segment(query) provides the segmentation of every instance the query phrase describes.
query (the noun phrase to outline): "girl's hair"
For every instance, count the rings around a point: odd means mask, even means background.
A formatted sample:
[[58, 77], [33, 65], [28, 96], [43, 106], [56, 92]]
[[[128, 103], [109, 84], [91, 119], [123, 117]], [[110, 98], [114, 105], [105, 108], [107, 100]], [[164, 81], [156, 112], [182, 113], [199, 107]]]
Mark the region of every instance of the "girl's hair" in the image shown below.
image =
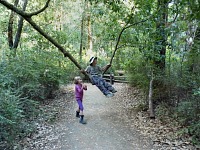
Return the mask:
[[78, 80], [82, 79], [81, 78], [80, 76], [76, 76], [74, 79], [74, 84], [78, 84]]

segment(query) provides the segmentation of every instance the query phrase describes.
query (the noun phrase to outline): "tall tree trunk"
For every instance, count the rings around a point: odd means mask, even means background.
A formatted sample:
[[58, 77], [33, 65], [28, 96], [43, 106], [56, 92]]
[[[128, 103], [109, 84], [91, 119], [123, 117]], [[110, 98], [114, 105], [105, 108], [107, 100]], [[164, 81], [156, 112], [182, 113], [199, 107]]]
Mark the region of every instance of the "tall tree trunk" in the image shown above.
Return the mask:
[[[19, 19], [17, 33], [16, 34], [14, 43], [13, 48], [14, 49], [16, 50], [20, 41], [21, 33], [22, 33], [23, 23], [23, 19], [24, 21], [23, 17], [19, 16]], [[23, 11], [25, 11], [28, 3], [28, 0], [24, 0], [23, 7]], [[16, 52], [15, 53], [16, 55]]]
[[91, 21], [90, 8], [90, 4], [88, 1], [88, 7], [87, 20], [88, 34], [88, 54], [92, 55], [91, 54], [93, 55], [93, 48], [92, 33]]
[[189, 64], [189, 71], [194, 74], [200, 74], [199, 71], [200, 73], [200, 56], [199, 52], [200, 46], [200, 28], [199, 26], [196, 30], [195, 35], [193, 42], [194, 44], [192, 46], [191, 50], [189, 52], [189, 56], [188, 60]]
[[154, 94], [154, 99], [156, 99], [160, 101], [162, 101], [166, 100], [167, 93], [166, 91], [166, 87], [162, 78], [164, 78], [165, 74], [165, 67], [166, 49], [167, 35], [166, 31], [165, 27], [166, 28], [168, 13], [168, 0], [158, 0], [157, 3], [157, 8], [158, 14], [157, 12], [156, 28], [155, 43], [153, 63], [154, 61], [154, 75], [155, 77], [153, 86], [153, 90], [157, 92], [155, 93]]
[[149, 93], [148, 97], [149, 107], [149, 114], [151, 119], [154, 119], [155, 117], [153, 106], [153, 98], [152, 100], [153, 94], [153, 79], [154, 81], [153, 73], [152, 73], [149, 85]]
[[82, 55], [83, 51], [83, 39], [84, 29], [84, 25], [85, 11], [85, 7], [86, 3], [85, 0], [83, 2], [84, 7], [83, 5], [83, 9], [81, 21], [81, 33], [80, 42], [80, 46], [79, 55], [80, 61], [82, 61], [82, 57], [83, 53]]
[[[19, 16], [19, 18], [17, 30], [14, 41], [13, 40], [13, 25], [15, 16], [16, 16], [14, 12], [12, 10], [10, 17], [8, 27], [8, 38], [9, 48], [10, 46], [12, 56], [14, 56], [15, 58], [16, 54], [16, 50], [19, 44], [22, 31], [23, 25], [23, 19], [24, 21], [23, 17]], [[24, 0], [23, 3], [22, 10], [25, 11], [27, 6], [28, 0]], [[19, 0], [17, 0], [14, 2], [14, 6], [17, 6], [19, 2]]]
[[165, 29], [166, 23], [167, 25], [168, 9], [168, 0], [158, 0], [158, 19], [156, 23], [156, 30], [157, 30], [156, 34], [157, 34], [155, 46], [155, 58], [154, 62], [156, 66], [157, 67], [163, 71], [164, 71], [165, 67], [165, 63], [166, 49], [166, 45], [167, 37]]
[[[8, 43], [11, 50], [13, 47], [13, 26], [15, 14], [15, 12], [11, 11], [11, 12], [8, 24]], [[14, 5], [15, 6], [17, 6], [19, 2], [19, 0], [15, 0]]]

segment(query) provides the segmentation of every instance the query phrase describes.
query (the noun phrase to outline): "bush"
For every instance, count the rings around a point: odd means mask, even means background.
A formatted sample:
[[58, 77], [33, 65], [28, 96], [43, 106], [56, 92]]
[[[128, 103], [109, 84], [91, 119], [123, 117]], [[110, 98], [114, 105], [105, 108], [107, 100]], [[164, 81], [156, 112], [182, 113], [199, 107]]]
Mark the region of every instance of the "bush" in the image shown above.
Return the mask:
[[195, 144], [200, 144], [199, 140], [200, 140], [200, 121], [200, 94], [199, 89], [195, 89], [197, 90], [194, 90], [194, 94], [191, 98], [190, 100], [186, 100], [184, 101], [179, 104], [176, 110], [177, 116], [177, 118], [180, 124], [185, 127], [184, 134], [190, 134], [188, 135], [192, 136], [192, 142]]
[[[12, 149], [11, 148], [19, 139], [34, 131], [34, 126], [32, 122], [37, 116], [39, 112], [38, 107], [39, 104], [38, 100], [42, 100], [53, 97], [53, 92], [59, 88], [59, 84], [62, 79], [65, 75], [62, 67], [54, 65], [56, 63], [45, 63], [40, 56], [36, 57], [32, 55], [27, 51], [23, 53], [23, 56], [19, 56], [8, 60], [5, 59], [0, 65], [0, 90], [1, 88], [0, 95], [0, 146], [3, 142], [6, 143], [6, 148]], [[0, 149], [5, 149], [0, 147]]]
[[7, 142], [7, 146], [12, 146], [17, 138], [22, 137], [29, 133], [30, 130], [32, 130], [29, 123], [25, 121], [26, 119], [34, 116], [33, 113], [36, 109], [37, 103], [31, 100], [25, 98], [21, 98], [19, 92], [18, 94], [19, 91], [12, 92], [12, 90], [8, 90], [10, 89], [6, 90], [1, 90], [0, 95], [0, 100], [1, 98], [0, 105], [0, 139], [1, 141], [5, 141]]
[[148, 70], [149, 70], [147, 65], [144, 61], [144, 59], [138, 56], [137, 58], [136, 56], [137, 59], [127, 61], [126, 63], [126, 67], [125, 68], [128, 73], [128, 79], [132, 85], [137, 86], [145, 91], [147, 91], [149, 86], [149, 80], [147, 74], [148, 76]]

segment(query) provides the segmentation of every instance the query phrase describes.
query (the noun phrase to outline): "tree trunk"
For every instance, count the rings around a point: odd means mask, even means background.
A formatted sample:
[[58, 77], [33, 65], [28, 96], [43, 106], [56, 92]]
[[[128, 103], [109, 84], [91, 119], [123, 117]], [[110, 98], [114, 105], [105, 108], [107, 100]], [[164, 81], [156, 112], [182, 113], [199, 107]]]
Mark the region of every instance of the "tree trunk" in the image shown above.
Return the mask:
[[83, 51], [83, 39], [84, 29], [84, 25], [85, 11], [85, 6], [86, 4], [84, 0], [83, 4], [84, 6], [81, 20], [81, 33], [80, 42], [80, 46], [79, 55], [80, 61], [82, 61], [82, 57], [83, 53], [82, 55]]
[[168, 0], [158, 0], [158, 19], [156, 23], [156, 35], [155, 50], [154, 62], [157, 68], [158, 67], [162, 72], [165, 68], [165, 64], [166, 48], [167, 34], [166, 36], [165, 25], [167, 24], [168, 10]]
[[[8, 41], [12, 56], [15, 57], [16, 55], [16, 50], [19, 44], [22, 31], [23, 25], [23, 19], [24, 21], [23, 17], [19, 16], [19, 18], [17, 30], [14, 41], [13, 43], [13, 26], [15, 14], [12, 10], [10, 17], [8, 27]], [[28, 0], [24, 0], [23, 7], [22, 5], [22, 10], [25, 11], [26, 9], [26, 5], [27, 7]], [[14, 6], [17, 6], [19, 2], [19, 0], [16, 0], [14, 4]]]
[[189, 71], [194, 74], [199, 74], [200, 70], [200, 56], [199, 52], [200, 46], [200, 28], [199, 26], [196, 30], [194, 39], [192, 47], [189, 53], [189, 59], [188, 57], [189, 67]]
[[149, 94], [148, 98], [149, 104], [149, 114], [151, 119], [155, 119], [155, 116], [153, 106], [153, 102], [152, 98], [153, 94], [153, 75], [152, 75], [150, 80], [149, 89]]
[[93, 48], [92, 33], [91, 21], [90, 8], [90, 4], [88, 1], [88, 7], [87, 20], [88, 34], [88, 54], [92, 55], [91, 54], [93, 55]]
[[[16, 34], [14, 43], [13, 48], [14, 49], [16, 50], [20, 41], [21, 33], [22, 33], [23, 23], [23, 19], [24, 21], [23, 17], [20, 16], [19, 19], [17, 33]], [[24, 0], [23, 7], [23, 11], [25, 11], [27, 6], [28, 0]], [[16, 55], [16, 52], [15, 53]]]
[[165, 74], [165, 67], [166, 51], [167, 35], [166, 31], [165, 27], [166, 28], [168, 13], [168, 0], [158, 0], [157, 4], [157, 8], [158, 14], [157, 12], [156, 29], [156, 35], [154, 36], [155, 40], [154, 51], [154, 55], [153, 59], [154, 65], [154, 74], [155, 78], [154, 81], [154, 85], [153, 89], [157, 89], [155, 94], [153, 94], [157, 97], [153, 97], [158, 100], [163, 101], [165, 100], [167, 95], [166, 88], [164, 81], [162, 78], [164, 78]]
[[[13, 12], [12, 10], [11, 12], [8, 24], [8, 43], [11, 50], [13, 47], [13, 25], [15, 14], [14, 10]], [[19, 0], [15, 0], [14, 5], [15, 6], [17, 6], [19, 2]]]

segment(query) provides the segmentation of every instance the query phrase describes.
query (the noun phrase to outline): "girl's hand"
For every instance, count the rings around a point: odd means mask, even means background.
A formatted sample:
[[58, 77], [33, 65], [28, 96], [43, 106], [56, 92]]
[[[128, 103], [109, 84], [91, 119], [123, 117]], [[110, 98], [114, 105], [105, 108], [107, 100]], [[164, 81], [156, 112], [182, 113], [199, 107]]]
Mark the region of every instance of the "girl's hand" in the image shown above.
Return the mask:
[[87, 90], [87, 85], [83, 85], [83, 89], [86, 90]]

